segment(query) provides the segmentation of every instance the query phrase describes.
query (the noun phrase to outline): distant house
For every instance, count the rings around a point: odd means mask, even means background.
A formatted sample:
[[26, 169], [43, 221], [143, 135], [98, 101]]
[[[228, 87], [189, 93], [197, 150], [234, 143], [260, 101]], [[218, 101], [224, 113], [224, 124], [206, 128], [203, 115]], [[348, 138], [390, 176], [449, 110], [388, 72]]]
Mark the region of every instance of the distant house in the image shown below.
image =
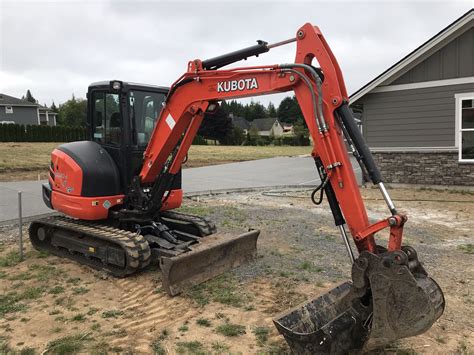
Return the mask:
[[268, 136], [279, 137], [283, 135], [283, 125], [279, 122], [277, 118], [263, 118], [261, 119], [256, 119], [251, 122], [251, 127], [255, 127], [257, 129], [260, 136]]
[[230, 112], [230, 117], [234, 126], [239, 128], [242, 129], [242, 130], [245, 135], [247, 134], [249, 130], [251, 125], [249, 121], [242, 117], [236, 116], [235, 116], [231, 113]]
[[378, 163], [387, 182], [398, 183], [437, 185], [474, 185], [474, 9], [471, 10], [351, 95], [350, 100], [352, 108], [362, 113], [362, 132]]
[[294, 134], [294, 126], [290, 124], [286, 124], [282, 123], [283, 131], [282, 135], [287, 136], [293, 136]]
[[0, 123], [12, 123], [28, 125], [45, 125], [56, 126], [56, 113], [53, 112], [48, 108], [35, 103], [20, 99], [0, 93]]

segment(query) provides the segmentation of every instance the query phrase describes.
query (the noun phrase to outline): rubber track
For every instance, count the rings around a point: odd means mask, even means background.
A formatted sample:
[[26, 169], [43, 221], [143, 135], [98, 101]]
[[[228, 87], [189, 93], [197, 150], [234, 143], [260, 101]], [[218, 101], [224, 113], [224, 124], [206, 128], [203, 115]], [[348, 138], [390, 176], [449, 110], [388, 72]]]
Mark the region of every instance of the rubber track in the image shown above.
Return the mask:
[[[151, 252], [147, 241], [139, 234], [100, 224], [96, 222], [90, 222], [82, 220], [77, 220], [61, 216], [55, 216], [41, 219], [31, 222], [29, 229], [30, 239], [35, 248], [48, 251], [58, 256], [68, 258], [99, 270], [105, 270], [115, 276], [122, 277], [129, 275], [148, 266], [151, 260]], [[46, 230], [59, 229], [73, 233], [79, 233], [87, 236], [92, 239], [97, 239], [121, 247], [125, 252], [127, 261], [124, 269], [117, 266], [104, 264], [98, 260], [87, 258], [81, 255], [76, 254], [72, 254], [62, 249], [57, 249], [49, 244], [42, 244], [36, 237], [36, 231], [43, 225]], [[75, 239], [75, 236], [70, 237]], [[45, 248], [44, 246], [50, 246]]]
[[172, 211], [164, 211], [160, 213], [161, 217], [167, 219], [190, 223], [199, 230], [201, 237], [204, 237], [216, 233], [217, 229], [215, 224], [207, 218], [178, 212]]

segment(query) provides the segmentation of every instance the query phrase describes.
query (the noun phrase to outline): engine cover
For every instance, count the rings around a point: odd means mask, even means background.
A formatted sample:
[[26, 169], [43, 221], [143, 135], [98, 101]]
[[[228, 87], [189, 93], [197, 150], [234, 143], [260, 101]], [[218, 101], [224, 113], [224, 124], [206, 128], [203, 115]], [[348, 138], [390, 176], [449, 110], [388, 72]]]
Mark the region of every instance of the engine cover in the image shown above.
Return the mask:
[[51, 160], [49, 182], [52, 191], [47, 193], [48, 197], [49, 207], [64, 213], [72, 217], [89, 220], [107, 219], [109, 208], [123, 203], [123, 195], [120, 183], [120, 175], [117, 166], [106, 150], [96, 143], [89, 141], [78, 141], [61, 145], [51, 153]]

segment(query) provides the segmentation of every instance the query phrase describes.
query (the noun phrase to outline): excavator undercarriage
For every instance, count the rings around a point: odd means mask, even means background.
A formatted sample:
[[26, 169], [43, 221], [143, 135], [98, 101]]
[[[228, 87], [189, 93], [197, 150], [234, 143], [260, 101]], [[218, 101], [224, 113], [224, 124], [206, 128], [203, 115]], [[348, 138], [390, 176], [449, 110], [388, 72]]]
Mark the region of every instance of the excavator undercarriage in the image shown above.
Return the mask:
[[148, 225], [141, 226], [135, 225], [132, 230], [123, 229], [106, 222], [80, 220], [62, 216], [45, 217], [32, 222], [29, 228], [30, 239], [35, 249], [47, 251], [57, 256], [67, 258], [101, 271], [105, 271], [116, 277], [126, 277], [146, 267], [152, 262], [161, 266], [163, 287], [169, 295], [173, 296], [194, 285], [198, 284], [251, 260], [256, 256], [256, 247], [259, 230], [254, 230], [235, 236], [216, 234], [216, 226], [207, 219], [187, 214], [168, 211], [162, 214], [161, 223], [152, 222]]

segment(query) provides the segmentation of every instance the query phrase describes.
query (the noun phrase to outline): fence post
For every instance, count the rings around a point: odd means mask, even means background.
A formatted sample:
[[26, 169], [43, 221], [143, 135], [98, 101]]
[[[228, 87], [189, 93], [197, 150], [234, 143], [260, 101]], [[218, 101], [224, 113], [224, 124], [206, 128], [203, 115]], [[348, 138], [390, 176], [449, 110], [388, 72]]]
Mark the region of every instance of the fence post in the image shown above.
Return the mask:
[[18, 202], [19, 222], [19, 251], [20, 261], [24, 260], [23, 259], [23, 244], [22, 219], [22, 191], [18, 191]]

